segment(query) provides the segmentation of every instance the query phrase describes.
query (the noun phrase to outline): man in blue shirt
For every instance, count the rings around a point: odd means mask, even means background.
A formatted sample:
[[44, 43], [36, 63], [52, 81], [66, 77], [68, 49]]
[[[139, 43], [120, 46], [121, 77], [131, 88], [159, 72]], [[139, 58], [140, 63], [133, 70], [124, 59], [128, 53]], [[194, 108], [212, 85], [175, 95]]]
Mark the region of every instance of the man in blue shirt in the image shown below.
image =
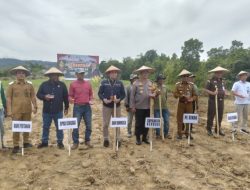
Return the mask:
[[0, 148], [4, 148], [3, 138], [4, 134], [4, 127], [3, 122], [4, 124], [4, 118], [6, 111], [6, 99], [2, 83], [1, 82], [0, 80], [0, 130], [1, 140], [0, 144], [3, 146]]
[[[103, 80], [101, 83], [98, 93], [99, 98], [103, 101], [103, 108], [102, 112], [103, 116], [103, 131], [104, 143], [104, 147], [108, 147], [109, 145], [109, 130], [108, 132], [109, 122], [112, 114], [113, 117], [114, 115], [114, 104], [115, 102], [117, 106], [116, 113], [116, 117], [120, 117], [121, 115], [121, 110], [120, 103], [125, 97], [125, 91], [123, 83], [117, 79], [118, 74], [120, 71], [120, 69], [116, 67], [112, 66], [110, 66], [105, 72], [108, 77], [108, 79]], [[118, 137], [119, 138], [120, 131], [118, 127], [117, 135]], [[117, 139], [118, 141], [119, 147], [121, 144], [120, 139]]]
[[59, 149], [63, 149], [64, 148], [63, 141], [63, 130], [59, 130], [58, 127], [58, 119], [63, 118], [63, 103], [64, 105], [64, 114], [67, 115], [68, 113], [69, 104], [68, 97], [68, 91], [66, 86], [63, 82], [59, 81], [59, 76], [63, 76], [63, 73], [61, 71], [54, 67], [50, 68], [44, 75], [49, 77], [49, 80], [44, 82], [41, 84], [37, 93], [37, 98], [43, 101], [43, 126], [42, 141], [38, 146], [38, 148], [48, 147], [49, 134], [49, 130], [53, 119], [56, 127], [57, 143], [57, 145]]

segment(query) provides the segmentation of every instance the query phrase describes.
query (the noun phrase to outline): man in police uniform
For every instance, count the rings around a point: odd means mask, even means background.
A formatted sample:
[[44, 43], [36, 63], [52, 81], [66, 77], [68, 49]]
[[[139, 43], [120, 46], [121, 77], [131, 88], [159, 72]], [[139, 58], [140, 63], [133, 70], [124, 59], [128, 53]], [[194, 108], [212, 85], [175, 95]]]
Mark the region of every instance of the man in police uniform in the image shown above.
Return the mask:
[[[210, 73], [214, 73], [213, 77], [209, 80], [208, 79], [207, 84], [205, 90], [208, 94], [209, 95], [208, 102], [207, 122], [207, 132], [209, 136], [213, 136], [212, 130], [213, 122], [214, 118], [216, 114], [216, 105], [215, 98], [217, 94], [218, 108], [218, 113], [219, 131], [219, 135], [223, 136], [225, 135], [222, 130], [221, 128], [221, 124], [223, 116], [224, 105], [225, 87], [224, 82], [222, 78], [224, 72], [228, 71], [228, 70], [219, 66], [214, 69], [209, 71]], [[215, 132], [217, 132], [217, 124], [216, 123]]]
[[[178, 76], [181, 77], [181, 81], [176, 83], [174, 93], [174, 97], [179, 99], [178, 103], [177, 114], [177, 124], [178, 126], [177, 139], [182, 139], [182, 135], [183, 119], [183, 114], [186, 113], [193, 113], [193, 104], [192, 102], [196, 100], [197, 95], [195, 91], [193, 83], [188, 82], [188, 78], [191, 74], [190, 72], [184, 69]], [[184, 132], [187, 138], [188, 138], [188, 129], [187, 127], [185, 132]], [[189, 137], [192, 139], [193, 139], [193, 137]]]
[[[25, 68], [21, 66], [18, 66], [10, 71], [10, 73], [16, 76], [16, 81], [9, 83], [9, 86], [7, 92], [7, 115], [12, 118], [13, 121], [30, 121], [31, 119], [32, 105], [33, 103], [33, 113], [35, 114], [37, 111], [37, 105], [35, 96], [35, 92], [33, 86], [31, 82], [25, 80], [28, 75], [30, 75], [30, 71]], [[14, 147], [12, 152], [17, 154], [20, 150], [19, 145], [20, 132], [13, 132], [13, 143]], [[29, 133], [23, 133], [23, 140], [24, 138], [23, 144], [24, 142], [23, 147], [26, 148], [32, 147], [32, 145], [29, 140]]]

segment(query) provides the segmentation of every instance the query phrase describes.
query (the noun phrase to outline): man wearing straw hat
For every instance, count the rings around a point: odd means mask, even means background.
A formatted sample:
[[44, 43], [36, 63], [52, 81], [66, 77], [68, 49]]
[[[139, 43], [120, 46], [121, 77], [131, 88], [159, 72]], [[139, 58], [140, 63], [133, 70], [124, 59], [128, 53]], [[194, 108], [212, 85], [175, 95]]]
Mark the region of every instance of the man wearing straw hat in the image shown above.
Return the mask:
[[[115, 103], [117, 107], [116, 112], [116, 117], [120, 117], [121, 115], [121, 110], [120, 103], [125, 97], [125, 91], [123, 83], [119, 80], [117, 79], [118, 77], [118, 73], [120, 73], [120, 69], [116, 67], [111, 65], [105, 72], [106, 76], [107, 75], [108, 79], [103, 80], [99, 88], [98, 94], [99, 98], [103, 101], [103, 106], [102, 110], [103, 118], [103, 132], [104, 144], [103, 142], [104, 147], [109, 147], [109, 123], [112, 115], [113, 117], [114, 115], [114, 105]], [[119, 137], [120, 135], [120, 130], [118, 127], [117, 131], [118, 143], [119, 147], [121, 144]]]
[[55, 67], [51, 67], [44, 75], [50, 78], [49, 79], [49, 80], [44, 82], [41, 84], [37, 93], [37, 97], [41, 100], [43, 101], [43, 129], [41, 142], [38, 146], [37, 148], [41, 148], [48, 147], [49, 133], [50, 127], [53, 119], [56, 127], [57, 145], [57, 146], [60, 150], [64, 148], [63, 139], [64, 135], [63, 134], [63, 130], [59, 130], [58, 127], [58, 119], [63, 118], [63, 103], [64, 105], [64, 114], [67, 115], [68, 113], [69, 104], [68, 97], [68, 91], [66, 86], [64, 82], [59, 81], [59, 76], [63, 76], [63, 73]]
[[130, 105], [132, 112], [135, 112], [135, 126], [136, 144], [141, 146], [142, 142], [149, 144], [149, 142], [147, 138], [148, 132], [148, 128], [145, 127], [145, 121], [146, 117], [150, 117], [150, 98], [155, 96], [152, 92], [153, 87], [153, 83], [148, 79], [149, 75], [149, 74], [154, 72], [154, 69], [151, 68], [146, 66], [143, 66], [138, 69], [134, 72], [138, 73], [139, 77], [133, 84], [130, 95]]
[[[213, 136], [212, 130], [213, 122], [213, 121], [217, 111], [218, 114], [218, 124], [216, 124], [215, 131], [217, 134], [217, 128], [219, 128], [219, 135], [223, 136], [225, 135], [221, 128], [221, 124], [223, 117], [224, 106], [225, 86], [224, 82], [222, 78], [223, 74], [229, 70], [219, 66], [208, 72], [210, 73], [214, 73], [213, 77], [209, 80], [208, 80], [206, 85], [205, 92], [207, 92], [209, 96], [208, 101], [207, 123], [207, 132], [209, 136]], [[218, 104], [218, 110], [216, 110], [216, 101], [217, 101]], [[216, 95], [217, 96], [217, 100], [216, 99]]]
[[244, 71], [242, 71], [238, 73], [238, 75], [239, 81], [238, 81], [234, 83], [232, 88], [232, 92], [235, 97], [235, 101], [236, 109], [238, 116], [238, 122], [234, 124], [234, 130], [238, 127], [239, 127], [241, 132], [249, 134], [249, 132], [247, 129], [248, 111], [248, 106], [250, 103], [250, 83], [246, 81], [248, 74], [248, 72]]
[[[188, 78], [191, 74], [190, 72], [184, 69], [184, 70], [180, 71], [182, 72], [177, 76], [181, 77], [181, 81], [176, 83], [174, 93], [174, 97], [177, 98], [178, 98], [177, 117], [177, 123], [178, 127], [177, 134], [177, 139], [182, 139], [183, 119], [184, 112], [185, 113], [192, 113], [193, 111], [193, 107], [192, 102], [196, 100], [197, 95], [194, 88], [193, 83], [188, 82]], [[185, 134], [187, 139], [189, 135], [191, 140], [194, 138], [189, 134], [188, 129], [186, 126]]]
[[[11, 74], [16, 76], [16, 80], [10, 83], [9, 82], [9, 86], [7, 90], [7, 116], [11, 117], [13, 121], [30, 121], [31, 119], [32, 107], [33, 104], [33, 113], [35, 114], [37, 111], [37, 105], [36, 101], [34, 88], [31, 82], [26, 80], [26, 77], [30, 75], [30, 71], [23, 67], [23, 66], [19, 66], [15, 68], [13, 68], [10, 72]], [[20, 152], [19, 144], [20, 134], [19, 132], [13, 132], [13, 145], [14, 147], [12, 153], [16, 153]], [[32, 145], [29, 140], [29, 133], [24, 132], [26, 133], [23, 133], [23, 147], [26, 148], [32, 147]]]
[[69, 99], [70, 103], [74, 104], [73, 113], [73, 117], [76, 117], [77, 119], [78, 124], [78, 128], [73, 130], [72, 134], [73, 142], [72, 150], [77, 149], [79, 144], [79, 128], [82, 118], [83, 118], [86, 127], [85, 134], [85, 145], [89, 147], [90, 148], [92, 148], [92, 145], [90, 144], [90, 140], [92, 129], [92, 123], [91, 125], [92, 119], [92, 113], [91, 106], [93, 97], [93, 93], [91, 85], [88, 81], [84, 80], [84, 76], [85, 72], [84, 70], [80, 70], [76, 72], [76, 74], [77, 80], [76, 80], [70, 84], [69, 93]]
[[130, 84], [131, 85], [127, 86], [126, 90], [126, 94], [125, 103], [126, 110], [128, 113], [128, 137], [131, 138], [132, 136], [132, 125], [134, 114], [135, 113], [131, 111], [130, 104], [130, 94], [132, 87], [133, 82], [137, 79], [138, 79], [138, 76], [135, 74], [131, 74], [130, 77]]

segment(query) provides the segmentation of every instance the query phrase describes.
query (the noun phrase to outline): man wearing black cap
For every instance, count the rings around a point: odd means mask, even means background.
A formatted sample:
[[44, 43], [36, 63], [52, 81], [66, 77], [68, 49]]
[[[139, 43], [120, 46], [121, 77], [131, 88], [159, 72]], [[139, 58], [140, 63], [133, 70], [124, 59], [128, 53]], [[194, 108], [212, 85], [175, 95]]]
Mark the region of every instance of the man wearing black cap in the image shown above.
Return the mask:
[[[157, 87], [157, 97], [154, 100], [154, 117], [159, 118], [160, 118], [160, 112], [162, 112], [162, 115], [164, 123], [164, 134], [163, 134], [165, 138], [172, 138], [168, 135], [169, 129], [169, 112], [167, 106], [167, 89], [165, 83], [164, 85], [164, 80], [167, 78], [161, 74], [159, 74], [156, 79]], [[159, 138], [160, 136], [160, 130], [158, 127], [156, 130], [156, 137]], [[161, 95], [161, 106], [160, 105], [159, 98], [158, 96]], [[161, 111], [160, 109], [161, 108]]]
[[132, 130], [131, 132], [132, 127], [132, 123], [134, 115], [134, 112], [132, 112], [130, 106], [129, 107], [130, 103], [130, 94], [132, 87], [133, 83], [137, 78], [138, 80], [138, 78], [137, 74], [131, 74], [130, 77], [130, 84], [131, 85], [127, 86], [126, 91], [125, 104], [126, 110], [128, 113], [128, 135], [127, 133], [128, 138], [131, 138], [132, 136]]

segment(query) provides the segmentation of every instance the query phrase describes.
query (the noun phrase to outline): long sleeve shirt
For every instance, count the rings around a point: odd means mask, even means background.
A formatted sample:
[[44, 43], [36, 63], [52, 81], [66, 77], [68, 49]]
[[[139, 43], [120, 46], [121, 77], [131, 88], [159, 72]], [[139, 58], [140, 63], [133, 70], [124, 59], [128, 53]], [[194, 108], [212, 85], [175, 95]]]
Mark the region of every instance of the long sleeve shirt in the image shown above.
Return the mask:
[[7, 90], [7, 109], [8, 115], [14, 114], [27, 113], [31, 113], [32, 111], [32, 103], [34, 107], [38, 107], [37, 106], [34, 87], [30, 81], [20, 80], [19, 80], [9, 83], [9, 86]]
[[1, 83], [1, 80], [0, 82], [0, 88], [1, 96], [0, 105], [0, 109], [5, 108], [6, 110], [6, 99], [4, 91], [3, 86]]
[[[118, 80], [110, 81], [112, 80], [108, 79], [102, 81], [100, 86], [99, 89], [98, 94], [99, 98], [103, 101], [103, 105], [107, 107], [113, 108], [114, 106], [114, 102], [107, 104], [102, 100], [106, 99], [111, 100], [111, 98], [114, 96], [121, 101], [125, 98], [125, 91], [124, 86], [122, 82]], [[117, 103], [117, 107], [120, 106], [120, 103], [121, 102]]]
[[[63, 102], [64, 104], [64, 109], [67, 110], [68, 110], [69, 106], [68, 95], [68, 91], [66, 86], [64, 82], [58, 81], [56, 82], [48, 80], [49, 81], [46, 81], [41, 84], [37, 93], [37, 98], [43, 101], [43, 113], [55, 114], [60, 112], [63, 111]], [[54, 98], [49, 101], [46, 100], [45, 97], [47, 94], [54, 95]]]
[[76, 80], [70, 84], [69, 93], [69, 99], [74, 100], [74, 104], [88, 104], [93, 98], [93, 93], [91, 85], [88, 81], [83, 80], [83, 81]]

